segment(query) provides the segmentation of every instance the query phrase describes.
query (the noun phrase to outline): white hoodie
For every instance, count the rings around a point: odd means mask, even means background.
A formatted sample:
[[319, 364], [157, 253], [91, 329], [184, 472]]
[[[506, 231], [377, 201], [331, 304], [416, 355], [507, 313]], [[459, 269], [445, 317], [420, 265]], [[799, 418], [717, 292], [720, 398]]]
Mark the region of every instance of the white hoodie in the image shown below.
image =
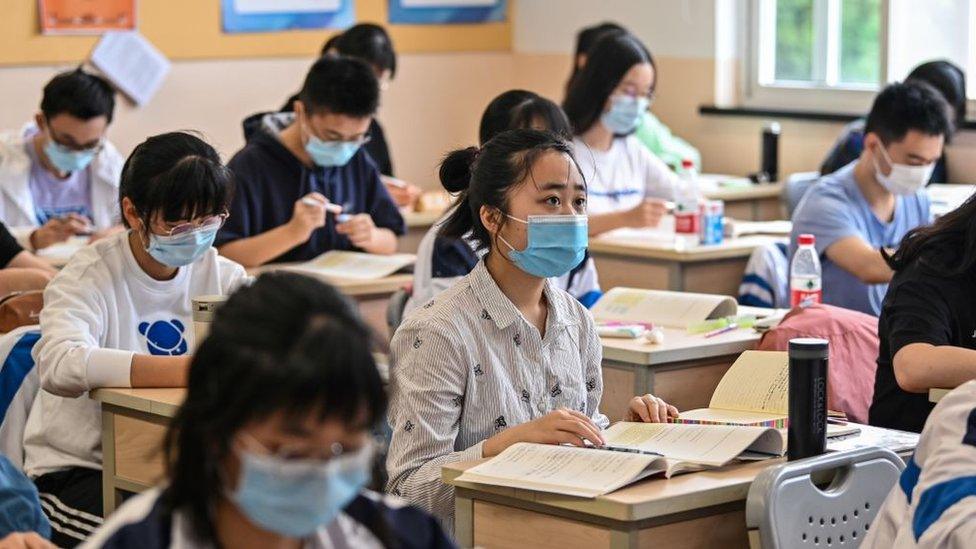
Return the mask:
[[44, 294], [45, 306], [40, 315], [41, 337], [32, 351], [41, 378], [41, 387], [28, 418], [25, 433], [25, 471], [33, 477], [75, 466], [101, 469], [101, 417], [99, 404], [89, 398], [88, 391], [102, 387], [128, 387], [133, 354], [177, 355], [190, 354], [194, 348], [190, 300], [197, 295], [230, 293], [247, 279], [244, 269], [211, 249], [193, 264], [179, 269], [175, 277], [166, 281], [154, 280], [138, 266], [128, 242], [128, 232], [122, 232], [79, 250], [48, 286]]
[[[30, 234], [39, 226], [30, 187], [31, 159], [25, 149], [24, 132], [0, 134], [0, 221], [4, 222], [23, 248], [31, 250]], [[88, 167], [91, 180], [92, 221], [96, 230], [107, 229], [121, 222], [118, 207], [118, 189], [124, 158], [110, 142], [105, 141], [104, 145]]]

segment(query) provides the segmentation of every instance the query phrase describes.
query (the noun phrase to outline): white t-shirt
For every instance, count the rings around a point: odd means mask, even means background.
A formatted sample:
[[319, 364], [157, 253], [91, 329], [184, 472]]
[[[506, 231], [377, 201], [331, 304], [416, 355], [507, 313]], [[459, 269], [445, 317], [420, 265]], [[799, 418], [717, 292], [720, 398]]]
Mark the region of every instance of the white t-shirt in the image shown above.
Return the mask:
[[48, 286], [44, 294], [45, 306], [40, 315], [41, 337], [33, 349], [42, 387], [35, 400], [25, 429], [25, 471], [32, 477], [76, 466], [101, 469], [101, 412], [99, 404], [88, 397], [87, 392], [99, 387], [129, 387], [132, 356], [137, 353], [171, 356], [190, 354], [194, 348], [190, 299], [198, 295], [229, 294], [248, 278], [242, 266], [218, 255], [213, 248], [191, 265], [179, 269], [175, 277], [166, 281], [154, 280], [138, 266], [128, 242], [128, 232], [122, 232], [80, 250]]
[[668, 167], [633, 136], [614, 139], [608, 152], [590, 149], [578, 136], [573, 142], [575, 155], [587, 184], [587, 214], [601, 214], [625, 210], [635, 207], [646, 198], [660, 198], [673, 201], [680, 179]]

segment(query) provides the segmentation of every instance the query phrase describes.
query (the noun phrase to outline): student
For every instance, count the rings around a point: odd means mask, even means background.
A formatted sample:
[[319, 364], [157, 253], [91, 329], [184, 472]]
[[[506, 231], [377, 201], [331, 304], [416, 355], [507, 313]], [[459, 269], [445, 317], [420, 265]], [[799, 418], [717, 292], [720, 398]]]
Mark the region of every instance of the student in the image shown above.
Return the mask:
[[976, 504], [973, 472], [976, 467], [976, 423], [972, 420], [976, 414], [976, 381], [968, 381], [944, 397], [934, 409], [926, 424], [914, 454], [879, 510], [861, 547], [866, 549], [941, 548], [960, 548], [971, 547], [976, 536]]
[[[343, 55], [361, 59], [370, 65], [379, 80], [381, 91], [385, 91], [396, 75], [397, 65], [397, 58], [391, 38], [383, 27], [372, 23], [360, 23], [349, 28], [342, 32], [331, 37], [322, 48], [321, 55]], [[391, 157], [384, 131], [378, 120], [374, 117], [371, 122], [369, 129], [370, 140], [364, 147], [376, 164], [387, 190], [399, 206], [408, 207], [415, 204], [421, 193], [418, 187], [394, 177]], [[280, 112], [293, 112], [294, 101], [298, 99], [298, 93], [287, 100]]]
[[365, 490], [374, 448], [369, 429], [383, 419], [387, 400], [370, 348], [370, 330], [336, 290], [308, 277], [282, 272], [265, 274], [251, 286], [237, 291], [218, 311], [209, 334], [191, 361], [186, 399], [171, 424], [166, 437], [167, 483], [127, 501], [88, 542], [91, 547], [140, 548], [144, 547], [229, 548], [300, 547], [319, 548], [454, 547], [432, 517], [393, 498]]
[[[405, 309], [405, 314], [427, 302], [437, 294], [450, 287], [475, 267], [479, 259], [477, 246], [468, 235], [461, 239], [451, 239], [437, 236], [443, 218], [429, 230], [418, 247], [412, 294]], [[494, 98], [484, 112], [480, 123], [479, 140], [482, 145], [498, 134], [509, 129], [528, 128], [551, 131], [567, 140], [572, 138], [571, 129], [564, 113], [558, 105], [532, 92], [523, 90], [509, 90]], [[554, 279], [555, 284], [575, 297], [587, 307], [592, 306], [601, 295], [596, 268], [592, 258], [588, 257], [563, 276]], [[458, 193], [467, 188], [465, 182], [464, 188], [449, 188], [447, 192]]]
[[563, 105], [576, 136], [573, 143], [584, 178], [588, 183], [588, 197], [589, 231], [592, 236], [623, 227], [656, 227], [666, 212], [665, 200], [672, 200], [679, 182], [676, 175], [658, 158], [646, 149], [633, 135], [653, 96], [656, 73], [653, 59], [643, 44], [636, 38], [626, 33], [616, 32], [603, 37], [588, 51], [586, 64], [573, 79]]
[[[943, 97], [952, 108], [951, 120], [953, 124], [946, 141], [965, 121], [967, 99], [965, 75], [961, 68], [948, 61], [931, 61], [918, 66], [906, 78], [906, 82], [924, 82], [934, 87]], [[846, 125], [822, 164], [820, 170], [823, 175], [833, 173], [859, 157], [865, 146], [865, 119], [862, 117]], [[949, 182], [949, 176], [944, 156], [939, 158], [928, 182]]]
[[382, 184], [376, 166], [361, 146], [370, 140], [368, 129], [378, 104], [379, 90], [376, 76], [364, 61], [347, 57], [326, 56], [321, 58], [311, 67], [295, 106], [295, 113], [264, 115], [261, 130], [254, 133], [245, 146], [228, 162], [237, 184], [227, 224], [218, 233], [217, 242], [221, 254], [248, 267], [274, 262], [307, 261], [329, 250], [356, 250], [377, 254], [390, 254], [396, 252], [397, 236], [405, 233], [404, 221], [397, 207]]
[[194, 296], [226, 294], [247, 279], [242, 267], [218, 255], [211, 245], [218, 228], [225, 218], [232, 177], [213, 148], [191, 133], [169, 133], [151, 137], [136, 147], [123, 168], [118, 199], [127, 230], [79, 250], [46, 289], [40, 319], [41, 337], [33, 350], [43, 389], [36, 397], [25, 427], [25, 471], [34, 479], [43, 500], [51, 502], [56, 510], [49, 513], [57, 546], [70, 547], [85, 539], [101, 522], [102, 509], [101, 460], [101, 409], [86, 393], [99, 387], [184, 387], [190, 354], [194, 348], [190, 301]]
[[[390, 422], [393, 433], [387, 463], [390, 490], [449, 522], [453, 515], [453, 490], [441, 482], [441, 467], [447, 463], [494, 456], [516, 442], [604, 444], [601, 432], [610, 422], [597, 408], [602, 395], [601, 348], [591, 316], [581, 304], [546, 279], [569, 271], [583, 259], [587, 243], [586, 188], [568, 142], [549, 132], [521, 129], [500, 133], [480, 148], [472, 147], [451, 153], [440, 167], [440, 178], [447, 186], [456, 188], [469, 181], [441, 234], [456, 239], [469, 233], [480, 249], [489, 249], [472, 272], [409, 317], [396, 333], [391, 344], [391, 399]], [[631, 420], [662, 421], [678, 412], [658, 398], [648, 394], [630, 401]]]
[[800, 202], [793, 214], [791, 254], [795, 251], [799, 235], [807, 233], [815, 235], [823, 271], [823, 302], [877, 316], [893, 271], [882, 257], [882, 248], [895, 249], [907, 231], [930, 222], [930, 201], [924, 186], [942, 153], [944, 141], [950, 130], [947, 104], [931, 86], [917, 82], [889, 85], [876, 97], [865, 126], [864, 149], [858, 159], [832, 174], [822, 177]]
[[[662, 123], [654, 114], [646, 110], [633, 136], [674, 171], [681, 170], [683, 160], [690, 159], [697, 170], [701, 170], [701, 159], [699, 151], [682, 139], [672, 134], [669, 128]], [[581, 29], [577, 34], [573, 69], [566, 86], [567, 90], [570, 88], [573, 80], [587, 62], [589, 50], [604, 36], [614, 33], [627, 32], [622, 26], [611, 22], [606, 22]], [[655, 88], [657, 82], [655, 73]]]
[[54, 275], [56, 271], [47, 263], [30, 252], [23, 249], [4, 224], [0, 222], [0, 298], [14, 292], [37, 290], [43, 289]]
[[970, 198], [964, 205], [940, 218], [933, 225], [916, 229], [907, 235], [896, 252], [887, 261], [895, 273], [883, 305], [879, 321], [880, 346], [874, 393], [869, 419], [870, 424], [916, 432], [920, 431], [933, 407], [927, 396], [930, 388], [954, 388], [971, 379], [976, 379], [976, 312], [973, 307], [976, 291], [973, 282], [976, 271], [976, 199]]
[[117, 196], [122, 157], [105, 136], [114, 112], [114, 92], [107, 81], [79, 69], [56, 75], [44, 88], [39, 113], [21, 135], [13, 131], [0, 139], [0, 218], [9, 228], [23, 248], [36, 251], [61, 242], [73, 236], [92, 234], [97, 238], [105, 236], [114, 230], [118, 223]]

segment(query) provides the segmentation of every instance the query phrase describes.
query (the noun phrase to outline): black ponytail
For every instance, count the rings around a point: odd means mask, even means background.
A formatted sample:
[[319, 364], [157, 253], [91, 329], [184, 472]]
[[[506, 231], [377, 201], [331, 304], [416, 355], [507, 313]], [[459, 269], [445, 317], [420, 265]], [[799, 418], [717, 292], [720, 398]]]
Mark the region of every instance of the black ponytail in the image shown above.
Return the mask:
[[465, 237], [469, 232], [479, 250], [490, 247], [491, 235], [480, 219], [481, 206], [488, 206], [503, 212], [508, 210], [508, 192], [526, 179], [537, 159], [544, 153], [551, 151], [568, 155], [582, 177], [570, 143], [555, 133], [529, 129], [516, 129], [503, 132], [492, 138], [480, 149], [473, 147], [453, 151], [446, 156], [440, 167], [439, 173], [442, 185], [449, 191], [460, 193], [456, 205], [439, 231], [439, 236], [454, 239]]

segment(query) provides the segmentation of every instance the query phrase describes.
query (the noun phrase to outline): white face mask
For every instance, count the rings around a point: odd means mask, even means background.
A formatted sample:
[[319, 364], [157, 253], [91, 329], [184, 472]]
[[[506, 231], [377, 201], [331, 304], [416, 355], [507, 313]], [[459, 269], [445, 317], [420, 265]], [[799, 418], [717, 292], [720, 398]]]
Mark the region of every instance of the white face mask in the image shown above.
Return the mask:
[[886, 161], [891, 167], [890, 174], [885, 175], [878, 164], [877, 157], [873, 158], [876, 180], [891, 193], [897, 195], [911, 195], [924, 187], [931, 177], [935, 166], [935, 162], [918, 166], [894, 163], [883, 146], [879, 145], [879, 149]]

